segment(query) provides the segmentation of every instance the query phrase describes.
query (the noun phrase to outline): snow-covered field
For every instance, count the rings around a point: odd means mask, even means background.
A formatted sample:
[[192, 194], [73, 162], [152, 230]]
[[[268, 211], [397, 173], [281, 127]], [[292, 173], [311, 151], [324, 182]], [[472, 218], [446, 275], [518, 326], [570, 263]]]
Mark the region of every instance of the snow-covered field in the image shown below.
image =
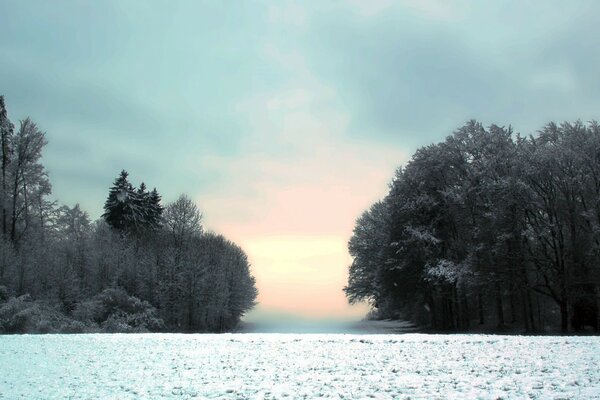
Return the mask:
[[392, 334], [368, 335], [321, 334], [233, 334], [211, 335], [147, 334], [92, 334], [80, 335], [0, 336], [0, 399], [100, 399], [225, 398], [234, 399], [257, 398], [381, 398], [420, 399], [475, 398], [600, 399], [600, 337], [521, 337], [517, 336]]

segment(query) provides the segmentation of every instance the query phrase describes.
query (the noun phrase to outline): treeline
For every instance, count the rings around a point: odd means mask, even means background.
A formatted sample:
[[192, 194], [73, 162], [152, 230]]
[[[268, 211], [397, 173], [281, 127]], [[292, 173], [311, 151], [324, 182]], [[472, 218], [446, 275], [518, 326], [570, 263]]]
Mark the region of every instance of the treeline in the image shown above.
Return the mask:
[[0, 332], [9, 333], [35, 332], [124, 332], [167, 331], [187, 332], [226, 331], [234, 328], [242, 316], [254, 306], [257, 293], [247, 257], [241, 248], [220, 235], [203, 231], [202, 216], [194, 203], [184, 195], [163, 207], [158, 190], [148, 191], [143, 183], [136, 188], [129, 181], [127, 172], [121, 172], [108, 193], [102, 218], [93, 222], [79, 206], [69, 207], [50, 200], [51, 188], [47, 172], [41, 162], [43, 148], [47, 144], [45, 135], [29, 118], [21, 121], [17, 129], [8, 119], [4, 98], [0, 96], [1, 205], [0, 266]]
[[432, 330], [455, 331], [489, 329], [538, 332], [560, 328], [562, 332], [598, 329], [600, 297], [600, 127], [597, 123], [549, 124], [532, 137], [514, 135], [512, 129], [493, 125], [487, 128], [472, 120], [440, 143], [420, 148], [403, 168], [398, 169], [386, 197], [373, 205], [359, 217], [348, 245], [353, 259], [345, 292], [350, 302], [369, 301], [377, 317], [385, 318], [406, 318]]

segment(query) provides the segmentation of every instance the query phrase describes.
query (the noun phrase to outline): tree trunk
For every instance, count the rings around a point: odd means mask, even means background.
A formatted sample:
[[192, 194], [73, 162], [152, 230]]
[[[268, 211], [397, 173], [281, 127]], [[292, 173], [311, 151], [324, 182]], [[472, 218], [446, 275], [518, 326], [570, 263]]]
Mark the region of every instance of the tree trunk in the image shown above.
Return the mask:
[[497, 281], [495, 284], [495, 300], [496, 304], [497, 324], [497, 328], [502, 330], [505, 326], [504, 314], [503, 309], [503, 304], [501, 290], [500, 285]]
[[433, 330], [437, 329], [436, 319], [437, 309], [435, 302], [435, 299], [431, 290], [426, 288], [425, 292], [426, 300], [426, 304], [427, 304], [429, 308], [428, 309], [430, 321], [430, 328]]
[[485, 324], [485, 318], [483, 302], [483, 297], [481, 291], [481, 289], [478, 293], [478, 306], [479, 320], [479, 324], [481, 325]]
[[18, 295], [20, 296], [24, 294], [25, 294], [24, 286], [25, 278], [25, 264], [23, 259], [20, 259], [18, 263], [19, 268], [18, 273]]
[[596, 307], [596, 325], [595, 330], [596, 332], [600, 331], [600, 287], [597, 285], [595, 285], [594, 290], [595, 299]]
[[531, 292], [528, 290], [526, 290], [526, 300], [529, 312], [528, 317], [530, 321], [530, 324], [532, 331], [538, 331], [539, 329], [539, 320], [537, 325], [536, 325], [534, 310], [533, 302], [531, 296]]
[[517, 321], [516, 308], [515, 301], [516, 303], [514, 292], [514, 286], [512, 282], [510, 284], [510, 294], [509, 298], [511, 318], [511, 324], [513, 324]]
[[463, 313], [463, 329], [468, 330], [470, 326], [470, 319], [468, 303], [467, 295], [465, 290], [463, 290], [461, 294], [461, 301]]
[[521, 294], [522, 308], [524, 328], [525, 328], [525, 332], [531, 332], [532, 328], [530, 324], [529, 315], [530, 314], [527, 299], [526, 289], [522, 289]]
[[529, 281], [525, 265], [522, 261], [521, 263], [522, 297], [524, 314], [523, 315], [523, 319], [525, 324], [526, 330], [535, 331], [537, 330], [535, 321], [534, 308], [531, 296], [531, 292], [529, 288]]
[[540, 329], [542, 332], [545, 328], [545, 311], [542, 307], [539, 296], [536, 296], [537, 311], [538, 317], [538, 325]]
[[16, 225], [17, 209], [18, 187], [18, 170], [17, 170], [15, 178], [15, 180], [13, 188], [12, 211], [11, 232], [11, 240], [14, 244], [15, 243], [16, 237]]
[[7, 133], [2, 133], [2, 143], [0, 144], [2, 147], [2, 194], [1, 198], [2, 204], [2, 227], [3, 237], [5, 237], [7, 233], [7, 215], [6, 192], [7, 188], [6, 181], [6, 171], [8, 164], [8, 142]]
[[187, 328], [188, 332], [189, 332], [193, 331], [194, 325], [193, 326], [194, 306], [194, 294], [195, 284], [193, 279], [189, 279], [189, 283], [188, 281], [189, 286], [187, 303], [188, 313], [188, 324]]
[[561, 325], [561, 333], [565, 334], [569, 332], [569, 316], [568, 303], [566, 300], [560, 302]]
[[453, 301], [452, 297], [449, 299], [447, 298], [443, 300], [447, 309], [447, 316], [445, 319], [445, 330], [452, 330], [456, 329], [454, 321], [454, 314], [455, 314], [453, 305]]
[[453, 307], [455, 311], [454, 315], [455, 317], [453, 321], [454, 329], [457, 330], [461, 330], [462, 328], [462, 312], [461, 307], [459, 301], [457, 285], [455, 283], [452, 287], [452, 307]]

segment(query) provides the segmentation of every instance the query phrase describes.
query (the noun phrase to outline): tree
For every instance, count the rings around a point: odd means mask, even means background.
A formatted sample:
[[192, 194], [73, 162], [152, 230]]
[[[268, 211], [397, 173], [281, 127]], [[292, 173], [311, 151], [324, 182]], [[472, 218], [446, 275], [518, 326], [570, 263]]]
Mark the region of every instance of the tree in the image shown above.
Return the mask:
[[0, 241], [0, 332], [75, 332], [167, 330], [172, 331], [221, 331], [233, 328], [245, 312], [255, 305], [256, 289], [247, 258], [240, 248], [219, 235], [203, 233], [201, 212], [187, 196], [182, 196], [164, 210], [157, 189], [149, 191], [143, 182], [135, 189], [126, 171], [122, 171], [110, 189], [101, 219], [91, 222], [88, 214], [78, 206], [59, 206], [47, 197], [51, 192], [50, 180], [41, 160], [46, 135], [28, 118], [23, 120], [15, 134], [6, 112], [4, 98], [0, 95], [0, 151], [2, 174], [2, 233]]
[[6, 236], [8, 227], [8, 203], [8, 193], [7, 170], [11, 159], [13, 135], [14, 126], [8, 118], [7, 112], [5, 104], [4, 96], [0, 96], [0, 140], [1, 162], [0, 166], [2, 174], [2, 191], [0, 199], [2, 210], [2, 233]]
[[177, 246], [181, 246], [192, 237], [202, 233], [202, 215], [192, 200], [185, 195], [181, 195], [178, 199], [173, 202], [168, 204], [164, 212], [164, 221], [165, 227], [171, 235]]
[[63, 273], [57, 275], [65, 277], [64, 281], [57, 285], [60, 288], [59, 295], [65, 306], [71, 307], [72, 304], [67, 305], [65, 300], [67, 296], [64, 293], [69, 289], [66, 288], [67, 282], [71, 284], [75, 282], [78, 289], [82, 291], [90, 291], [93, 285], [92, 280], [91, 251], [90, 247], [91, 243], [92, 227], [89, 216], [85, 211], [81, 210], [80, 205], [77, 204], [73, 207], [63, 206], [58, 208], [55, 227], [56, 235], [56, 246], [55, 250], [60, 259], [57, 269]]
[[132, 185], [128, 180], [128, 171], [122, 170], [120, 174], [116, 179], [109, 191], [109, 194], [104, 206], [104, 213], [102, 216], [109, 226], [121, 232], [125, 231], [133, 226], [135, 222], [135, 213], [134, 202], [137, 197]]
[[152, 229], [157, 229], [161, 227], [162, 221], [162, 216], [164, 209], [161, 203], [162, 199], [155, 187], [149, 194], [147, 201], [147, 218], [146, 216], [147, 225]]
[[129, 181], [127, 172], [124, 169], [117, 178], [109, 191], [109, 194], [104, 206], [105, 213], [102, 216], [111, 227], [123, 233], [134, 233], [139, 234], [158, 229], [161, 224], [161, 218], [163, 209], [160, 203], [161, 198], [156, 189], [149, 193], [146, 189], [146, 185], [142, 182], [136, 191], [133, 186]]
[[350, 302], [368, 299], [382, 317], [402, 316], [419, 323], [428, 323], [433, 329], [466, 330], [475, 317], [482, 326], [494, 319], [499, 330], [519, 324], [527, 331], [542, 329], [553, 316], [545, 311], [552, 300], [560, 317], [558, 324], [564, 333], [571, 327], [579, 330], [586, 325], [600, 326], [600, 285], [598, 264], [600, 260], [600, 131], [598, 124], [549, 124], [530, 140], [514, 135], [512, 129], [493, 125], [486, 129], [475, 121], [470, 121], [440, 143], [420, 148], [403, 168], [398, 170], [385, 199], [375, 205], [358, 219], [349, 247], [353, 260], [345, 290]]
[[354, 258], [350, 268], [348, 285], [343, 289], [351, 304], [362, 301], [366, 301], [377, 308], [382, 308], [385, 295], [383, 291], [382, 273], [387, 261], [386, 249], [389, 244], [389, 210], [386, 201], [381, 201], [374, 204], [357, 219], [353, 234], [348, 243], [349, 254]]
[[599, 214], [591, 210], [593, 206], [597, 210], [599, 188], [597, 179], [598, 173], [598, 127], [592, 123], [588, 129], [579, 122], [572, 125], [566, 123], [560, 126], [552, 123], [544, 127], [537, 138], [531, 138], [526, 144], [526, 164], [523, 168], [525, 179], [529, 189], [527, 202], [529, 206], [526, 213], [528, 231], [526, 243], [530, 259], [535, 268], [537, 278], [533, 283], [533, 290], [555, 301], [560, 311], [562, 332], [568, 332], [571, 312], [577, 313], [581, 304], [591, 303], [592, 312], [598, 315], [597, 294], [598, 280], [595, 266], [600, 261], [598, 240], [596, 228]]
[[45, 197], [51, 193], [51, 187], [45, 169], [41, 163], [42, 150], [47, 143], [44, 133], [40, 131], [36, 124], [28, 118], [21, 121], [19, 129], [13, 140], [13, 158], [10, 164], [11, 196], [11, 231], [10, 236], [13, 243], [17, 245], [31, 224], [32, 218], [32, 208], [37, 202], [40, 209], [43, 207], [42, 203]]

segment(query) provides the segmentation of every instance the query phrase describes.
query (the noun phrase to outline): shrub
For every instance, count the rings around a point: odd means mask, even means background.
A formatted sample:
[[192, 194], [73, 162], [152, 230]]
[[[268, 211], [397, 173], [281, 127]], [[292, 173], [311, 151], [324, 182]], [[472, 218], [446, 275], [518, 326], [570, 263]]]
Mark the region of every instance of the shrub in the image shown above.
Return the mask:
[[141, 300], [136, 297], [128, 295], [124, 290], [117, 288], [111, 288], [103, 291], [91, 299], [78, 304], [73, 314], [74, 318], [85, 323], [94, 323], [99, 325], [103, 331], [110, 332], [138, 332], [157, 331], [163, 328], [164, 324], [163, 320], [158, 317], [156, 309], [149, 303]]
[[0, 331], [7, 333], [57, 333], [62, 332], [63, 327], [68, 325], [73, 322], [56, 308], [41, 301], [33, 301], [30, 296], [27, 294], [22, 296], [9, 298], [0, 308]]
[[0, 285], [0, 303], [2, 303], [8, 300], [10, 296], [9, 293], [8, 288], [5, 286]]
[[97, 324], [89, 322], [85, 322], [76, 320], [69, 320], [60, 327], [59, 331], [62, 333], [92, 333], [99, 332], [100, 330]]

